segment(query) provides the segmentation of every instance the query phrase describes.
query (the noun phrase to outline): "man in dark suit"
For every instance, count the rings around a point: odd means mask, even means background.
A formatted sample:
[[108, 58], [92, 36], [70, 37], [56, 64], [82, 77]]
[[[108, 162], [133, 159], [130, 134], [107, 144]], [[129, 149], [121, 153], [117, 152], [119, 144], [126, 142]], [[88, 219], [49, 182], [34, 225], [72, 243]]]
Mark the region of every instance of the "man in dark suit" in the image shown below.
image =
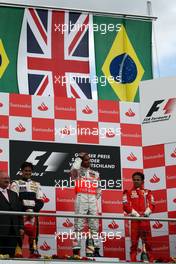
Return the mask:
[[[21, 235], [22, 237], [24, 233], [23, 226], [23, 220], [22, 216], [12, 215], [6, 215], [2, 214], [1, 216], [0, 214], [0, 254], [9, 254], [10, 257], [14, 257], [16, 246]], [[22, 211], [22, 206], [17, 194], [11, 190], [7, 189], [9, 185], [10, 179], [8, 175], [5, 171], [0, 170], [0, 211]]]

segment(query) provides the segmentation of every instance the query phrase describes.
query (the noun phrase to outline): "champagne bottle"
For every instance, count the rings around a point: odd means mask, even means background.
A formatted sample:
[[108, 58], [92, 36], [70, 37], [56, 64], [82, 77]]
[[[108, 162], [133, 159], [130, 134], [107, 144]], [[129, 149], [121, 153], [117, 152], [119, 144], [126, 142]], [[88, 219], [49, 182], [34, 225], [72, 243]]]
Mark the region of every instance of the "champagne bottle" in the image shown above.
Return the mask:
[[33, 254], [32, 252], [33, 256], [35, 256], [36, 258], [40, 258], [41, 256], [39, 253], [36, 241], [36, 239], [33, 239], [33, 244], [32, 248], [33, 250]]
[[15, 258], [22, 258], [23, 257], [22, 253], [22, 249], [19, 245], [18, 243], [15, 249]]
[[94, 243], [90, 230], [89, 233], [86, 239], [86, 256], [89, 257], [93, 257], [94, 255]]
[[146, 250], [145, 243], [143, 243], [142, 246], [141, 261], [147, 263], [149, 262], [149, 258], [147, 253]]
[[37, 251], [37, 246], [36, 241], [37, 240], [33, 239], [33, 250], [36, 251]]

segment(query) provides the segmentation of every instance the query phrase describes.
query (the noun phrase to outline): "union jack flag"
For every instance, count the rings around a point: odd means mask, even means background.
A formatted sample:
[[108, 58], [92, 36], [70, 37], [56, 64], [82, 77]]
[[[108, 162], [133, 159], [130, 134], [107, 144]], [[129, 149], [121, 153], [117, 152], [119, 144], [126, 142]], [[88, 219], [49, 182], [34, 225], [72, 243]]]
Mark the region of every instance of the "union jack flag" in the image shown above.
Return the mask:
[[18, 81], [20, 93], [40, 95], [81, 98], [92, 98], [92, 86], [90, 82], [89, 40], [89, 25], [90, 15], [86, 14], [74, 13], [69, 12], [44, 10], [26, 9], [24, 15], [19, 46], [18, 61]]

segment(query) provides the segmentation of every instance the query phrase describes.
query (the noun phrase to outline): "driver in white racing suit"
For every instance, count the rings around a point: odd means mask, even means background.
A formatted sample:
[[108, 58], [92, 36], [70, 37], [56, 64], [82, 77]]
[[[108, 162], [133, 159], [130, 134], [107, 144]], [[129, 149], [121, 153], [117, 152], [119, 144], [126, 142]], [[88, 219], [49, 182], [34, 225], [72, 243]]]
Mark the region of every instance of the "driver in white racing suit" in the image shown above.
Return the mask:
[[[75, 181], [75, 190], [76, 194], [75, 207], [75, 214], [90, 215], [98, 215], [98, 200], [101, 195], [101, 190], [99, 184], [99, 173], [95, 171], [90, 168], [90, 156], [86, 153], [80, 153], [74, 162], [71, 168], [71, 176]], [[99, 248], [100, 248], [98, 236], [99, 224], [99, 219], [94, 219], [88, 218], [88, 224], [90, 231], [90, 233], [93, 239], [93, 245], [88, 250], [86, 247], [86, 253], [88, 252], [87, 256], [93, 256], [97, 257], [101, 255], [99, 255]], [[73, 254], [78, 255], [81, 248], [81, 240], [80, 236], [83, 229], [84, 225], [85, 218], [75, 218], [75, 222], [74, 226], [76, 235], [76, 239], [74, 240], [73, 247]]]

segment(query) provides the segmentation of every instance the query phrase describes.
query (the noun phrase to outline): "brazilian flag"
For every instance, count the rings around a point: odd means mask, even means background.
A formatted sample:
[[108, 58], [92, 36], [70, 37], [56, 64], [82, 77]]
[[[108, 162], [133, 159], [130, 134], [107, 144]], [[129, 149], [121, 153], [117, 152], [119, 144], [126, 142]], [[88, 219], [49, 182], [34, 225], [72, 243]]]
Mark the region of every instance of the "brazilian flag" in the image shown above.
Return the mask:
[[98, 95], [98, 99], [105, 100], [134, 101], [139, 102], [139, 93], [138, 88], [141, 80], [145, 80], [152, 79], [152, 51], [151, 47], [152, 29], [152, 21], [143, 21], [124, 19], [106, 17], [94, 16], [93, 20], [95, 47], [95, 56], [97, 83]]
[[18, 88], [17, 75], [17, 68], [16, 70], [18, 51], [18, 47], [20, 36], [22, 20], [23, 20], [24, 9], [16, 8], [0, 7], [0, 92], [14, 93], [18, 93], [19, 92]]

